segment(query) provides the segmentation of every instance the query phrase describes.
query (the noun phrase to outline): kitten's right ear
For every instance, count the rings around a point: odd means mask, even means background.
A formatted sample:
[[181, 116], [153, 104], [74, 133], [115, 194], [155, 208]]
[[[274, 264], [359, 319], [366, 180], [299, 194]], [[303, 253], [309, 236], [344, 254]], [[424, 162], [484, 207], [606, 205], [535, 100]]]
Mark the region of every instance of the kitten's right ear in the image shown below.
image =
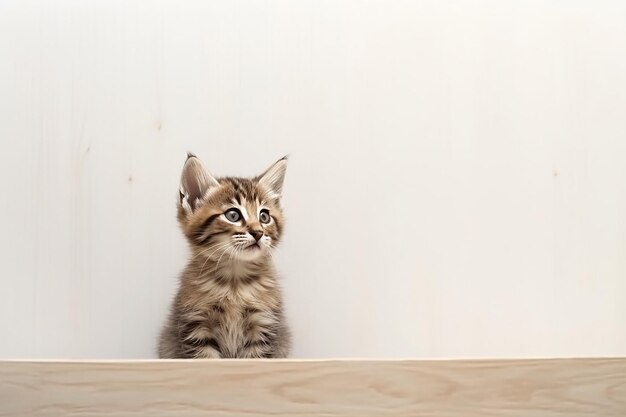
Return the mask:
[[188, 214], [196, 210], [197, 207], [201, 205], [204, 197], [211, 188], [219, 185], [218, 181], [208, 172], [200, 160], [195, 155], [188, 153], [187, 159], [184, 165], [181, 177], [179, 192], [179, 202], [181, 206]]

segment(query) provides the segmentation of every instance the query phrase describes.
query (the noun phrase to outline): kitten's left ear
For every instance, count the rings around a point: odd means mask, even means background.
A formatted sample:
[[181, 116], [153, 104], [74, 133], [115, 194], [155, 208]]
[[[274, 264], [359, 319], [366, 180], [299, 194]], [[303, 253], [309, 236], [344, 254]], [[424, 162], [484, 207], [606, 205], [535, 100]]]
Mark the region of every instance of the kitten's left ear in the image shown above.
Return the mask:
[[258, 183], [272, 193], [277, 195], [276, 197], [280, 198], [282, 194], [282, 190], [287, 164], [287, 155], [276, 162], [257, 178]]

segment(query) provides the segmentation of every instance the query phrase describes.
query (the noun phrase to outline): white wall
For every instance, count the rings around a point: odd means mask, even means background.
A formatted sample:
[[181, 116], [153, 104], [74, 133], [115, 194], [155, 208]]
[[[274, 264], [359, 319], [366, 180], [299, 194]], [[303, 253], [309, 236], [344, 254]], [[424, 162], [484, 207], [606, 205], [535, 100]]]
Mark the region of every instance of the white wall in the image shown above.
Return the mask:
[[619, 1], [227, 1], [186, 3], [175, 1], [22, 2], [0, 1], [0, 280], [0, 357], [154, 357], [155, 340], [188, 252], [174, 219], [177, 183], [186, 150], [193, 150], [218, 174], [253, 175], [287, 152], [291, 154], [285, 200], [289, 228], [279, 258], [297, 357], [462, 357], [626, 355], [626, 3]]

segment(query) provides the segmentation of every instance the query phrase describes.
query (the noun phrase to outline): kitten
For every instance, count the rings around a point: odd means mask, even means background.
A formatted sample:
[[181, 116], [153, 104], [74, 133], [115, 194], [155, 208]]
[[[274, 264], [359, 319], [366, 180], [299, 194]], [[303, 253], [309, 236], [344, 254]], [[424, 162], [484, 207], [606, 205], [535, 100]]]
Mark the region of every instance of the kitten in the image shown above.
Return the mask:
[[178, 220], [192, 250], [192, 256], [181, 276], [179, 288], [168, 319], [161, 333], [158, 351], [160, 358], [281, 358], [287, 356], [290, 346], [290, 334], [283, 316], [282, 299], [271, 257], [272, 251], [279, 242], [283, 226], [283, 217], [280, 205], [281, 192], [287, 163], [286, 157], [278, 161], [262, 174], [252, 179], [226, 177], [214, 178], [195, 155], [189, 154], [182, 172], [178, 205]]

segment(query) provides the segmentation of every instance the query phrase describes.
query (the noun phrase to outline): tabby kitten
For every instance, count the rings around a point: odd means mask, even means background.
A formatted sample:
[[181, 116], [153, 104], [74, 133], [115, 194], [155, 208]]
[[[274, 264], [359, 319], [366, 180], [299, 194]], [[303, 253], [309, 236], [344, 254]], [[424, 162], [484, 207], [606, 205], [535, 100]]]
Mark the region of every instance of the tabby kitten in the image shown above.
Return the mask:
[[290, 346], [290, 334], [283, 316], [282, 299], [271, 257], [272, 251], [279, 242], [283, 226], [283, 219], [280, 202], [282, 188], [287, 162], [286, 157], [276, 162], [260, 176], [250, 179], [228, 177], [215, 179], [196, 156], [189, 154], [182, 172], [178, 205], [178, 219], [192, 250], [192, 256], [181, 276], [178, 292], [173, 302], [169, 317], [161, 333], [158, 351], [160, 358], [279, 358], [287, 356]]

